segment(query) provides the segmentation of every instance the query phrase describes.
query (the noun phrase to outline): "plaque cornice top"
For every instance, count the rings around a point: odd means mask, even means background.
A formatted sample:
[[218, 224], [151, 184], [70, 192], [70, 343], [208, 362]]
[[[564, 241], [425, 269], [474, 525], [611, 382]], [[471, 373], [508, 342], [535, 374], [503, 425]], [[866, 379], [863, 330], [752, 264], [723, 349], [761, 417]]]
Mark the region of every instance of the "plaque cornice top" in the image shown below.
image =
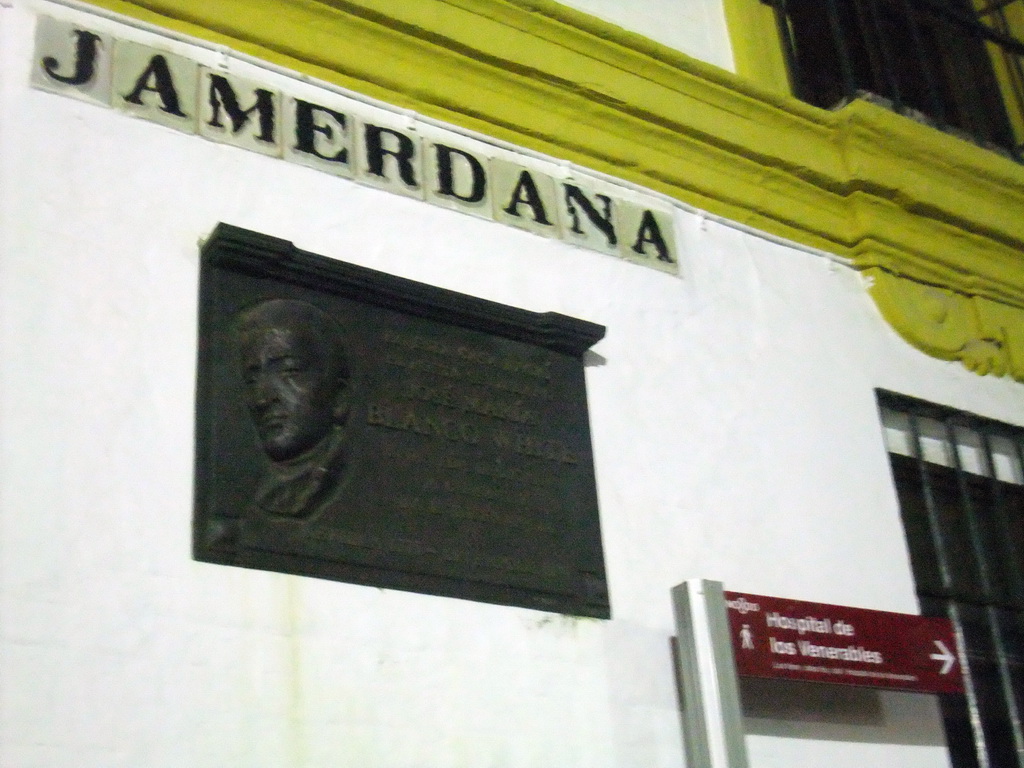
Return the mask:
[[379, 306], [428, 319], [455, 322], [464, 327], [481, 331], [578, 357], [603, 338], [606, 330], [605, 326], [553, 312], [537, 313], [462, 294], [351, 264], [299, 249], [292, 242], [220, 222], [203, 245], [203, 257], [213, 266], [227, 266], [251, 276], [282, 279], [342, 297], [370, 301]]

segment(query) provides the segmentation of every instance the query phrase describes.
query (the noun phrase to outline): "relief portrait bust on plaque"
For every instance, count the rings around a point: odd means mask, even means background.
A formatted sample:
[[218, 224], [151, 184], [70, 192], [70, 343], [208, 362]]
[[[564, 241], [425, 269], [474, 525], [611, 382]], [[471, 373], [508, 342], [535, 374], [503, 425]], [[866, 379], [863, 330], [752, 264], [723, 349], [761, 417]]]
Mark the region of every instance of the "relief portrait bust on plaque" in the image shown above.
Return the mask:
[[255, 490], [253, 501], [259, 511], [276, 518], [305, 519], [314, 515], [331, 498], [340, 481], [346, 464], [344, 430], [350, 407], [350, 370], [340, 328], [331, 316], [309, 302], [273, 298], [239, 312], [235, 328], [245, 402], [268, 463]]

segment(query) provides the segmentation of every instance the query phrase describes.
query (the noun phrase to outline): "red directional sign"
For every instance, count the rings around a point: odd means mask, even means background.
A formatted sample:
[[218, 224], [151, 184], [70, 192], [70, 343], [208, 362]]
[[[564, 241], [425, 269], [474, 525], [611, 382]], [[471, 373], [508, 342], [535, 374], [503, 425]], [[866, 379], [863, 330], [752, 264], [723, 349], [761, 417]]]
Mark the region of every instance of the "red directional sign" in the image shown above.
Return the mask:
[[742, 676], [794, 679], [934, 693], [963, 692], [963, 681], [952, 624], [945, 619], [824, 604], [742, 593], [725, 592], [737, 671]]

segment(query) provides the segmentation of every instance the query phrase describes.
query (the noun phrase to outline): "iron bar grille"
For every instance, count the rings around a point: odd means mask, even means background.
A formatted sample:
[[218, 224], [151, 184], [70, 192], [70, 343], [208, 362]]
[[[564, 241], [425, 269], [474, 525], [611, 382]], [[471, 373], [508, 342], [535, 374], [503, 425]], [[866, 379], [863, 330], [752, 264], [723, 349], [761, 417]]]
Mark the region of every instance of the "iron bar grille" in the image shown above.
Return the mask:
[[1024, 0], [767, 0], [763, 0], [774, 7], [794, 94], [805, 102], [832, 110], [860, 96], [879, 101], [895, 110], [1021, 160], [1021, 141], [1024, 136], [1024, 44], [1012, 31], [1024, 29]]
[[1024, 764], [1024, 732], [1021, 725], [1024, 708], [1024, 430], [887, 392], [878, 392], [881, 415], [921, 608], [925, 615], [949, 617], [964, 651], [965, 695], [942, 695], [940, 699], [953, 768], [1021, 768]]

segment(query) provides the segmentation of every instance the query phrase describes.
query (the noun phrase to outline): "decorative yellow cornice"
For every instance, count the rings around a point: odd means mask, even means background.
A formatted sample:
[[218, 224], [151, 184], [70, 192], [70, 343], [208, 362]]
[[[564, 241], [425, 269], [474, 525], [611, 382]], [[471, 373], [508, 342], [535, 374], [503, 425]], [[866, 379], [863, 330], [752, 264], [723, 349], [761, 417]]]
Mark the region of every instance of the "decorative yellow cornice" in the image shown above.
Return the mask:
[[[1024, 326], [1024, 168], [1009, 160], [862, 101], [831, 113], [805, 105], [782, 91], [777, 60], [760, 83], [742, 78], [547, 0], [231, 0], [92, 0], [93, 4], [204, 39], [425, 114], [632, 181], [708, 211], [846, 257], [876, 277], [874, 294], [887, 319], [911, 342], [928, 353], [953, 360], [971, 356], [930, 342], [933, 329], [920, 313], [899, 310], [933, 288], [958, 299], [945, 303], [953, 326], [971, 329], [960, 349], [986, 349], [992, 372], [1010, 372], [1024, 381], [1024, 359], [1011, 363], [1011, 344], [978, 318], [1001, 314], [999, 328]], [[744, 15], [730, 12], [731, 23], [743, 23]], [[979, 373], [987, 366], [968, 362]]]
[[886, 319], [911, 344], [931, 355], [942, 359], [958, 360], [978, 374], [1010, 375], [1024, 382], [1024, 329], [1021, 308], [975, 296], [969, 296], [944, 288], [923, 284], [897, 277], [883, 269], [871, 268], [866, 270], [871, 286], [871, 293]]

